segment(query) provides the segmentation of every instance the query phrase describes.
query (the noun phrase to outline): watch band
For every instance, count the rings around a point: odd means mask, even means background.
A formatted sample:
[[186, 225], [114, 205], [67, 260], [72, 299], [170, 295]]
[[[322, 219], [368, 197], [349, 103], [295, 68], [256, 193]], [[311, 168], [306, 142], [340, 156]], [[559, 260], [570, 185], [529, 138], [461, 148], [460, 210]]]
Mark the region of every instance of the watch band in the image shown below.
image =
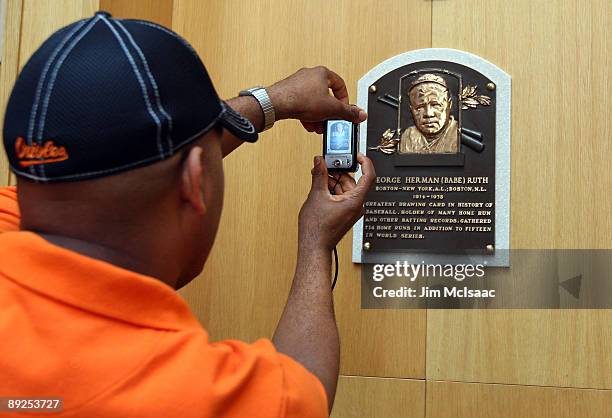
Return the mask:
[[264, 126], [263, 131], [267, 130], [273, 126], [275, 122], [275, 111], [266, 89], [260, 86], [255, 87], [241, 91], [238, 96], [253, 96], [257, 100], [260, 105], [264, 115]]

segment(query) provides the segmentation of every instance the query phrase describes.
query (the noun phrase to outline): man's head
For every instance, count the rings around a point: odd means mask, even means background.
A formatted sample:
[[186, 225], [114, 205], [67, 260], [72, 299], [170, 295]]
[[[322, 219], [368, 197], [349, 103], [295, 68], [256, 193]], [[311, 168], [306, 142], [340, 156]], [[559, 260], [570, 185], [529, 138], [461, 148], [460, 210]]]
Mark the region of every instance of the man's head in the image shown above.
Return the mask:
[[[118, 174], [84, 181], [40, 184], [23, 177], [17, 177], [22, 229], [48, 235], [91, 243], [125, 257], [122, 266], [159, 278], [176, 288], [181, 288], [200, 273], [213, 245], [219, 223], [223, 204], [224, 182], [221, 143], [221, 127], [212, 130], [173, 156], [160, 162]], [[151, 259], [136, 260], [143, 254], [156, 254]]]
[[343, 134], [344, 130], [344, 124], [340, 123], [336, 123], [335, 128], [336, 132], [339, 134]]
[[432, 74], [425, 74], [414, 81], [409, 89], [409, 95], [410, 107], [416, 127], [421, 133], [427, 137], [432, 137], [437, 135], [445, 128], [449, 121], [451, 116], [452, 100], [446, 83], [442, 77]]
[[[56, 32], [35, 52], [18, 77], [7, 106], [4, 128], [4, 143], [12, 170], [16, 173], [23, 228], [51, 236], [99, 245], [93, 252], [102, 248], [124, 254], [126, 261], [119, 264], [129, 267], [139, 262], [138, 271], [148, 273], [147, 264], [151, 266], [150, 273], [179, 288], [199, 273], [213, 243], [222, 207], [223, 183], [221, 132], [225, 128], [241, 139], [252, 142], [258, 137], [252, 124], [219, 99], [205, 68], [195, 52], [182, 38], [165, 28], [146, 21], [113, 19], [106, 13], [97, 13], [94, 17], [77, 22]], [[138, 255], [156, 254], [156, 260], [136, 260]]]

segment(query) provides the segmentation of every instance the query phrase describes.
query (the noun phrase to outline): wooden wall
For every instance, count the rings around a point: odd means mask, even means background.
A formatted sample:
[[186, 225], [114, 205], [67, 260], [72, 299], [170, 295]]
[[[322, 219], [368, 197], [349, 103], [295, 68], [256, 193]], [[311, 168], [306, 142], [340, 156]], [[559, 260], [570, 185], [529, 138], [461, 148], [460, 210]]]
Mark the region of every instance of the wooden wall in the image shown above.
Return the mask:
[[[244, 145], [226, 160], [226, 198], [220, 235], [202, 278], [184, 293], [213, 335], [218, 338], [231, 336], [251, 340], [273, 332], [285, 302], [295, 264], [298, 211], [309, 190], [312, 156], [322, 151], [321, 137], [304, 131], [298, 122], [287, 121], [263, 135], [258, 145]], [[174, 1], [174, 29], [186, 36], [202, 56], [221, 95], [230, 98], [245, 86], [260, 84], [268, 85], [302, 67], [323, 64], [339, 71], [346, 80], [351, 97], [356, 98], [356, 81], [370, 68], [388, 57], [409, 49], [430, 46], [431, 5], [426, 2], [386, 2], [383, 7], [389, 12], [382, 23], [371, 25], [373, 10], [355, 7], [351, 0], [328, 3], [314, 1], [274, 2], [274, 6], [262, 1], [212, 1], [204, 9], [199, 1]], [[425, 378], [425, 311], [365, 311], [360, 309], [359, 267], [350, 263], [351, 237], [347, 236], [339, 246], [341, 276], [336, 289], [336, 311], [342, 334], [342, 372], [347, 375], [412, 377]], [[391, 30], [403, 26], [406, 15], [412, 15], [418, 26], [413, 29]], [[364, 26], [372, 29], [367, 37], [361, 30]]]
[[[6, 104], [9, 94], [18, 72], [19, 66], [19, 54], [21, 27], [22, 1], [18, 0], [6, 3], [5, 0], [4, 9], [4, 26], [2, 55], [0, 65], [0, 120], [3, 125]], [[10, 173], [6, 156], [4, 152], [0, 152], [0, 185], [7, 185], [10, 179]]]
[[[339, 72], [347, 82], [352, 99], [356, 98], [356, 81], [373, 66], [391, 56], [414, 48], [449, 47], [473, 52], [500, 66], [513, 76], [511, 239], [514, 248], [607, 248], [612, 240], [612, 176], [609, 172], [612, 126], [607, 114], [611, 101], [612, 4], [606, 0], [513, 0], [379, 0], [375, 1], [273, 0], [141, 0], [135, 1], [97, 0], [8, 0], [4, 55], [0, 69], [0, 97], [1, 113], [17, 72], [40, 42], [52, 31], [99, 8], [118, 16], [146, 18], [170, 26], [189, 40], [202, 57], [222, 97], [232, 97], [242, 88], [258, 84], [267, 85], [302, 67], [323, 64]], [[342, 366], [334, 417], [438, 417], [606, 417], [612, 404], [612, 311], [547, 311], [517, 310], [456, 311], [416, 310], [360, 310], [360, 268], [351, 263], [351, 234], [340, 243], [340, 278], [334, 295], [342, 342]], [[214, 339], [233, 337], [249, 341], [272, 334], [286, 298], [295, 264], [298, 210], [309, 189], [311, 157], [321, 151], [321, 138], [303, 131], [299, 123], [288, 121], [263, 134], [258, 144], [242, 146], [226, 160], [226, 202], [218, 241], [202, 276], [182, 292]], [[4, 155], [0, 159], [0, 185], [9, 181]], [[529, 273], [529, 265], [516, 269]]]

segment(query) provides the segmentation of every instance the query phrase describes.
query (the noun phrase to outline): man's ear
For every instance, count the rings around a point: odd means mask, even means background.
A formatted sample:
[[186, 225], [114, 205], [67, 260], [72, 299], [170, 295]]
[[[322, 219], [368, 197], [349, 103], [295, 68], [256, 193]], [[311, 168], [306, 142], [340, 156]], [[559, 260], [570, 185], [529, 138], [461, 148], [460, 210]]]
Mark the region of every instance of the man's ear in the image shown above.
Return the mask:
[[202, 155], [203, 149], [199, 146], [193, 146], [188, 152], [187, 156], [183, 162], [182, 166], [181, 185], [181, 197], [186, 201], [190, 203], [193, 208], [198, 214], [203, 215], [207, 210], [202, 189], [203, 181], [202, 177], [203, 169]]

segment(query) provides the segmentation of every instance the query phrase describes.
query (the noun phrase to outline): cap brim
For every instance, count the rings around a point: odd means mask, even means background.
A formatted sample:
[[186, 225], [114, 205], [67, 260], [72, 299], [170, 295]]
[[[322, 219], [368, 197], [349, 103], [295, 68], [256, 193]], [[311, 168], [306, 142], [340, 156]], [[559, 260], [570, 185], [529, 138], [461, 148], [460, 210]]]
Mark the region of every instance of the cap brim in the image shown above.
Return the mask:
[[222, 100], [221, 104], [223, 108], [219, 122], [234, 135], [241, 140], [249, 142], [256, 142], [258, 138], [258, 134], [253, 124], [246, 118], [235, 111], [226, 103]]

